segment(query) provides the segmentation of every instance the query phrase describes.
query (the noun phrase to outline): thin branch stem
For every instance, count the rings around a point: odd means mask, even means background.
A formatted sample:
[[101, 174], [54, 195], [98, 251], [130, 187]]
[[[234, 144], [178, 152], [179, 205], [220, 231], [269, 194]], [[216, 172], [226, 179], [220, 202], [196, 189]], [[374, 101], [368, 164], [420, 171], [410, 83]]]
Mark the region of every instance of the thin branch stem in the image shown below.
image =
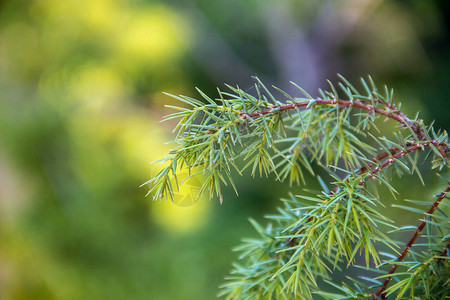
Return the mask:
[[[436, 146], [447, 147], [447, 143], [444, 142], [440, 143], [439, 141], [433, 140], [432, 141], [428, 141], [420, 143], [416, 143], [415, 145], [410, 147], [395, 154], [393, 156], [386, 160], [379, 166], [375, 168], [368, 173], [369, 177], [375, 178], [375, 176], [374, 175], [382, 170], [386, 167], [395, 162], [395, 160], [407, 154], [412, 152], [432, 145]], [[360, 183], [362, 186], [364, 183], [363, 179]]]
[[[386, 116], [388, 118], [393, 119], [402, 124], [409, 126], [416, 134], [421, 141], [425, 136], [420, 127], [417, 125], [398, 109], [389, 102], [383, 103], [389, 110], [385, 110], [368, 105], [363, 102], [358, 100], [352, 101], [348, 100], [332, 99], [323, 100], [321, 99], [314, 99], [312, 100], [283, 105], [274, 106], [268, 109], [256, 112], [251, 113], [239, 112], [243, 119], [249, 117], [253, 118], [273, 113], [294, 109], [300, 107], [305, 107], [309, 105], [313, 100], [315, 105], [338, 105], [344, 107], [354, 107], [366, 110], [370, 113], [373, 112]], [[381, 103], [381, 100], [376, 102]]]
[[399, 148], [397, 147], [393, 147], [389, 149], [389, 152], [383, 152], [377, 155], [372, 161], [367, 164], [367, 166], [363, 166], [356, 171], [358, 172], [356, 173], [361, 174], [367, 171], [368, 168], [373, 166], [377, 162], [389, 156], [390, 155], [388, 154], [393, 155], [399, 151]]
[[[402, 262], [406, 256], [412, 246], [416, 240], [419, 236], [421, 232], [426, 225], [426, 216], [425, 220], [421, 222], [406, 245], [399, 257], [397, 258], [397, 262]], [[435, 210], [443, 199], [445, 198], [447, 194], [450, 190], [450, 183], [449, 181], [447, 188], [441, 192], [441, 194], [436, 199], [428, 211], [425, 216], [432, 215]], [[379, 295], [384, 299], [387, 297], [384, 293], [393, 276], [388, 276], [385, 280], [383, 284], [376, 293], [372, 294], [372, 299], [376, 299]], [[394, 264], [391, 269], [389, 273], [390, 275], [394, 274], [399, 264]]]

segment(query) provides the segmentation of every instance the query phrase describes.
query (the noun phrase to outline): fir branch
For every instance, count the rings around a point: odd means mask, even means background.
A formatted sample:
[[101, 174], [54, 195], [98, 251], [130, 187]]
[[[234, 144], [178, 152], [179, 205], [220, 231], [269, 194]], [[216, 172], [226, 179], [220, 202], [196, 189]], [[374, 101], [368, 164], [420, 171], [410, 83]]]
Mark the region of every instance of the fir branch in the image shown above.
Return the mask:
[[[389, 168], [394, 168], [400, 175], [404, 172], [417, 173], [423, 183], [418, 165], [419, 153], [428, 148], [426, 159], [431, 156], [433, 169], [441, 170], [450, 166], [447, 131], [435, 131], [432, 125], [424, 126], [422, 120], [408, 118], [401, 110], [401, 104], [394, 105], [392, 93], [386, 88], [385, 96], [379, 92], [369, 76], [370, 85], [361, 80], [367, 94], [363, 95], [343, 77], [339, 87], [348, 99], [344, 100], [330, 82], [331, 91], [319, 91], [321, 98], [315, 98], [296, 85], [307, 98], [295, 98], [278, 89], [288, 103], [282, 103], [258, 80], [255, 97], [233, 86], [230, 93], [219, 91], [219, 99], [213, 99], [199, 91], [205, 102], [184, 96], [173, 96], [190, 107], [171, 107], [178, 111], [165, 119], [177, 119], [175, 146], [164, 160], [166, 164], [158, 174], [147, 182], [155, 200], [165, 195], [173, 198], [173, 187], [178, 185], [176, 175], [183, 167], [195, 172], [191, 176], [203, 174], [205, 179], [200, 193], [209, 191], [211, 198], [215, 192], [222, 204], [221, 184], [234, 183], [231, 174], [232, 168], [240, 174], [247, 168], [251, 169], [252, 176], [274, 174], [279, 181], [289, 178], [290, 184], [303, 182], [303, 169], [313, 174], [312, 161], [326, 169], [335, 181], [331, 192], [323, 183], [324, 191], [313, 196], [297, 195], [284, 200], [285, 207], [278, 209], [279, 214], [267, 217], [276, 222], [264, 228], [252, 220], [252, 224], [260, 235], [259, 239], [247, 239], [236, 249], [242, 252], [243, 265], [235, 265], [231, 275], [221, 289], [220, 294], [228, 299], [289, 299], [289, 292], [309, 299], [314, 293], [339, 299], [338, 294], [326, 294], [318, 290], [317, 278], [328, 279], [333, 268], [339, 268], [340, 263], [354, 264], [356, 254], [363, 251], [367, 269], [372, 259], [378, 267], [382, 262], [374, 243], [383, 243], [394, 251], [397, 244], [379, 229], [380, 225], [396, 227], [375, 208], [383, 202], [369, 191], [365, 183], [370, 179], [379, 179], [394, 195], [395, 189], [390, 184]], [[423, 229], [427, 225], [428, 247], [441, 244], [432, 241], [432, 228], [436, 228], [440, 235], [448, 228], [441, 222], [449, 218], [435, 215], [433, 219], [425, 219], [416, 231], [416, 236], [395, 263], [388, 261], [383, 263], [416, 267], [409, 277], [390, 287], [387, 282], [380, 295], [397, 292], [399, 297], [427, 270], [444, 258], [439, 256], [414, 253], [414, 257], [423, 261], [402, 261]], [[379, 132], [375, 121], [381, 117], [396, 121], [401, 129], [394, 132], [394, 140], [372, 135], [369, 130], [373, 128]], [[355, 289], [344, 284], [339, 289], [347, 295], [342, 298], [377, 297], [371, 288], [355, 280]], [[363, 141], [371, 136], [381, 152], [376, 156], [376, 148]], [[347, 174], [343, 179], [335, 174], [337, 169]], [[415, 212], [423, 212], [411, 207], [397, 206]], [[436, 210], [439, 200], [434, 208], [428, 211], [427, 218]], [[396, 272], [381, 275], [386, 280]], [[242, 167], [237, 163], [241, 157], [245, 161]], [[439, 275], [434, 276], [439, 284]]]

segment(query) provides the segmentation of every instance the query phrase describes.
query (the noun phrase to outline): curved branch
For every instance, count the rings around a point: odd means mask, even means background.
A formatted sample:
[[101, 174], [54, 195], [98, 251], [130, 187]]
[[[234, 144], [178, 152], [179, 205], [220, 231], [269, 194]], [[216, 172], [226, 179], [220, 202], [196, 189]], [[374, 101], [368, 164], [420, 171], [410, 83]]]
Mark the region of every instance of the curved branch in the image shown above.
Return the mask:
[[313, 100], [315, 104], [322, 105], [338, 105], [344, 107], [353, 107], [362, 109], [366, 110], [370, 113], [374, 112], [385, 116], [409, 127], [414, 131], [420, 140], [424, 139], [425, 135], [419, 126], [412, 121], [402, 112], [389, 102], [384, 103], [378, 100], [374, 100], [374, 102], [384, 104], [388, 110], [384, 110], [370, 105], [365, 104], [363, 101], [358, 100], [352, 101], [348, 100], [332, 99], [323, 100], [321, 99], [312, 99], [312, 100], [300, 102], [284, 105], [279, 105], [273, 106], [269, 109], [263, 110], [258, 112], [254, 112], [250, 113], [240, 112], [241, 117], [245, 120], [248, 116], [252, 118], [277, 112], [282, 111], [293, 109], [300, 107], [305, 107], [311, 104]]
[[[397, 259], [397, 262], [402, 262], [406, 256], [412, 246], [416, 240], [419, 236], [426, 224], [426, 220], [424, 220], [419, 225], [400, 255]], [[449, 191], [450, 193], [450, 183], [449, 181], [447, 188], [441, 192], [425, 215], [432, 215], [433, 213], [440, 203], [446, 196]], [[387, 297], [384, 293], [389, 283], [392, 279], [392, 276], [388, 276], [385, 280], [383, 284], [376, 293], [372, 294], [372, 299], [376, 299], [379, 295], [384, 299]], [[390, 275], [394, 274], [398, 266], [397, 264], [394, 264], [391, 269], [389, 273]], [[447, 249], [448, 247], [450, 245], [447, 245]]]

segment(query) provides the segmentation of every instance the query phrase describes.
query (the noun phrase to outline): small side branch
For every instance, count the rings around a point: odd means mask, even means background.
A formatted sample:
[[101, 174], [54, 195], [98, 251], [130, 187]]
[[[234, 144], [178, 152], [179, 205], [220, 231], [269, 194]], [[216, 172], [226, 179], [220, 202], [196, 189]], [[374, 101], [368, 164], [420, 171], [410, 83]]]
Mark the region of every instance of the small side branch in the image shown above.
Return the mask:
[[[402, 262], [420, 234], [426, 224], [426, 220], [424, 220], [419, 225], [400, 255], [397, 259], [397, 262]], [[436, 199], [433, 204], [427, 212], [426, 215], [432, 215], [435, 210], [443, 199], [445, 198], [447, 194], [450, 190], [450, 182], [447, 187]], [[383, 284], [376, 293], [372, 294], [372, 299], [377, 299], [378, 295], [383, 299], [387, 298], [384, 292], [392, 279], [392, 276], [388, 276], [385, 280]], [[395, 273], [398, 266], [398, 264], [394, 264], [388, 274], [392, 275]], [[445, 252], [449, 245], [448, 243]]]
[[[393, 163], [399, 158], [414, 151], [422, 149], [424, 147], [428, 147], [432, 145], [442, 147], [447, 147], [447, 143], [444, 142], [440, 143], [439, 141], [433, 140], [432, 141], [428, 141], [420, 143], [417, 143], [412, 146], [397, 153], [396, 152], [400, 149], [394, 148], [391, 149], [391, 153], [392, 153], [394, 149], [395, 151], [393, 156], [386, 160], [380, 165], [369, 172], [368, 175], [373, 178], [375, 177], [374, 175]], [[388, 156], [387, 152], [386, 152], [379, 156], [383, 156], [386, 157]], [[362, 186], [364, 183], [363, 179], [360, 183]], [[377, 160], [378, 156], [374, 159]]]
[[[445, 142], [440, 143], [434, 140], [430, 142], [416, 143], [412, 146], [404, 150], [400, 151], [399, 147], [393, 147], [389, 149], [389, 152], [382, 152], [372, 159], [373, 160], [366, 165], [368, 166], [363, 166], [354, 172], [359, 175], [362, 175], [367, 172], [369, 168], [374, 166], [376, 163], [389, 156], [392, 155], [392, 157], [384, 161], [380, 166], [376, 167], [368, 172], [369, 176], [365, 179], [375, 178], [374, 174], [378, 173], [380, 171], [395, 162], [395, 160], [405, 155], [431, 145], [443, 147], [448, 147], [448, 144]], [[289, 243], [288, 246], [292, 246], [295, 242], [297, 238], [292, 238], [285, 241]], [[337, 192], [339, 188], [337, 185], [334, 189], [329, 192], [330, 196], [331, 195]], [[314, 216], [310, 216], [306, 221], [306, 223], [311, 222], [314, 218]], [[360, 185], [365, 185], [365, 180], [361, 180]], [[298, 226], [300, 227], [295, 228], [296, 230], [300, 229], [302, 225]], [[318, 206], [322, 204], [319, 202]]]

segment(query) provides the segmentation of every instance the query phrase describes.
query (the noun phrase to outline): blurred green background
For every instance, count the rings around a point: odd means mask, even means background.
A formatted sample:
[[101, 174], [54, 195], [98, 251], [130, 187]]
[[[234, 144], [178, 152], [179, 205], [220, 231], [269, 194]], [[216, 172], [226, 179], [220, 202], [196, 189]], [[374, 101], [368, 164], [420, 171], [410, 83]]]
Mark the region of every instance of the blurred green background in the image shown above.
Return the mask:
[[[162, 158], [168, 147], [165, 143], [171, 139], [171, 124], [159, 123], [160, 118], [168, 112], [163, 105], [173, 101], [161, 92], [194, 96], [196, 86], [213, 96], [225, 82], [248, 90], [254, 83], [251, 76], [257, 75], [264, 81], [296, 94], [288, 82], [294, 81], [313, 93], [318, 87], [326, 87], [326, 79], [336, 80], [336, 72], [352, 80], [370, 74], [380, 83], [393, 86], [407, 113], [414, 114], [420, 110], [426, 121], [436, 120], [437, 127], [449, 128], [450, 60], [450, 1], [401, 0], [397, 1], [369, 0], [315, 1], [308, 0], [248, 1], [174, 0], [1, 0], [0, 5], [0, 299], [212, 299], [236, 256], [230, 250], [244, 236], [254, 234], [246, 219], [250, 216], [260, 220], [278, 204], [277, 198], [286, 194], [286, 187], [269, 179], [238, 178], [239, 198], [227, 188], [223, 205], [205, 198], [190, 206], [151, 202], [151, 197], [145, 197], [146, 189], [138, 187], [155, 173], [149, 162]], [[423, 193], [418, 179], [396, 181], [396, 186], [410, 198], [430, 197], [430, 192]], [[437, 192], [441, 183], [433, 176], [425, 178]]]

